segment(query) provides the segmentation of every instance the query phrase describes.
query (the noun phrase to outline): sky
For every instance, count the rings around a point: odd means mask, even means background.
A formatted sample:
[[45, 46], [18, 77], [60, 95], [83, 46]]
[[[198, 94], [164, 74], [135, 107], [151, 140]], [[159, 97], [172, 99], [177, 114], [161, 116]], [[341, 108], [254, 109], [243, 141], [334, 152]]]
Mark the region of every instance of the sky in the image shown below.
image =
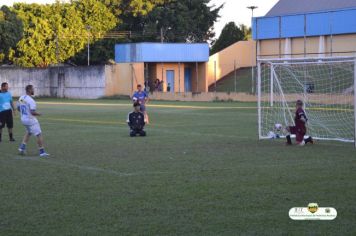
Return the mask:
[[233, 21], [237, 24], [244, 24], [250, 27], [251, 23], [251, 10], [246, 8], [249, 6], [257, 6], [258, 8], [254, 10], [254, 16], [264, 16], [279, 0], [211, 0], [211, 4], [218, 6], [224, 3], [224, 8], [220, 12], [221, 18], [216, 22], [214, 26], [216, 34], [219, 35], [224, 26], [229, 22]]
[[[225, 3], [224, 7], [220, 13], [221, 17], [218, 21], [214, 26], [216, 34], [216, 36], [219, 36], [222, 29], [223, 29], [224, 25], [233, 20], [236, 24], [244, 24], [250, 26], [251, 24], [251, 10], [247, 9], [247, 6], [259, 6], [254, 12], [254, 16], [262, 16], [266, 14], [279, 0], [211, 0], [210, 4], [218, 6]], [[52, 3], [56, 0], [4, 0], [6, 1], [1, 0], [0, 5], [11, 5], [15, 2], [38, 3]]]

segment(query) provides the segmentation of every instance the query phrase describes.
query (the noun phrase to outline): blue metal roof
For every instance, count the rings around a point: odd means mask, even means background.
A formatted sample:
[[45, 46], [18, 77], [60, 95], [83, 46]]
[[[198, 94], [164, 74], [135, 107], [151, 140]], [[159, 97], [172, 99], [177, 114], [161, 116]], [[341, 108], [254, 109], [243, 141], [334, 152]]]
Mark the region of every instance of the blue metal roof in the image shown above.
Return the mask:
[[348, 9], [323, 12], [308, 13], [302, 14], [288, 15], [268, 17], [261, 17], [253, 18], [253, 39], [256, 40], [299, 37], [312, 36], [346, 34], [351, 34], [356, 33], [356, 8], [352, 9]]
[[356, 7], [356, 0], [279, 0], [275, 5], [265, 16], [271, 17], [272, 16], [278, 16], [296, 14], [303, 14], [313, 12], [325, 12], [335, 10], [354, 8]]
[[118, 63], [150, 62], [207, 62], [209, 59], [209, 45], [206, 43], [198, 43], [194, 44], [182, 43], [134, 43], [130, 44], [115, 44], [115, 61]]

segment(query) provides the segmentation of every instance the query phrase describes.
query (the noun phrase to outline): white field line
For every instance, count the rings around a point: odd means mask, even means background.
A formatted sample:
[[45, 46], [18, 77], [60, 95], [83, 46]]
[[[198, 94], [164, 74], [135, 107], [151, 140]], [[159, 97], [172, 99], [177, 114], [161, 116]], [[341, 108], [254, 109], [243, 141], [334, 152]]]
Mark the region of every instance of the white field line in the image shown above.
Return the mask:
[[[161, 108], [170, 108], [191, 109], [257, 109], [257, 107], [251, 106], [245, 106], [247, 107], [241, 106], [230, 106], [232, 107], [225, 106], [217, 107], [199, 106], [179, 105], [161, 105], [147, 104], [148, 107]], [[60, 105], [81, 106], [92, 106], [121, 107], [132, 107], [132, 104], [128, 103], [129, 104], [121, 104], [101, 103], [91, 103], [71, 102], [37, 102], [37, 104], [50, 105]]]
[[122, 177], [139, 176], [150, 175], [171, 174], [168, 172], [139, 172], [131, 173], [121, 172], [113, 170], [90, 166], [74, 164], [72, 163], [68, 163], [57, 161], [53, 158], [56, 158], [52, 156], [46, 159], [40, 157], [30, 156], [21, 156], [14, 154], [15, 155], [8, 154], [4, 154], [7, 156], [11, 158], [13, 158], [13, 160], [24, 161], [29, 161], [40, 162], [55, 166], [57, 166], [72, 169], [77, 169], [83, 171], [94, 173], [101, 173], [113, 175]]
[[[257, 111], [257, 106], [230, 106], [232, 107], [224, 106], [216, 107], [200, 106], [178, 105], [159, 105], [147, 104], [147, 107], [158, 108], [165, 108], [186, 109], [196, 109], [205, 110], [203, 109], [212, 110], [230, 109], [245, 110], [251, 110], [256, 109]], [[70, 102], [37, 102], [38, 104], [49, 105], [58, 105], [79, 106], [92, 106], [113, 107], [130, 107], [133, 105], [129, 104], [121, 104], [99, 103], [92, 103]], [[338, 111], [353, 112], [353, 109], [344, 108], [324, 108], [320, 107], [322, 108], [309, 108], [309, 110], [320, 111]], [[262, 107], [262, 109], [276, 109], [273, 107]]]

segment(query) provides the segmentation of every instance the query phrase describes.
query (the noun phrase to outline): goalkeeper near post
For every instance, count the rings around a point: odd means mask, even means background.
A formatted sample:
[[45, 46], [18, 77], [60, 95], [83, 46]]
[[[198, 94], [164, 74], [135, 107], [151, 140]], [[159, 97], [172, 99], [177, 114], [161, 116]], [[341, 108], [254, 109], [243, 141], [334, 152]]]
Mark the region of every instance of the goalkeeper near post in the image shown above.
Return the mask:
[[294, 121], [295, 121], [295, 126], [290, 126], [285, 128], [289, 133], [286, 137], [287, 141], [286, 145], [292, 145], [291, 134], [295, 134], [296, 136], [296, 141], [298, 145], [303, 146], [308, 143], [314, 144], [313, 140], [311, 136], [309, 138], [305, 139], [304, 140], [305, 133], [306, 135], [307, 130], [306, 126], [308, 119], [303, 108], [303, 102], [299, 99], [296, 103], [296, 109]]

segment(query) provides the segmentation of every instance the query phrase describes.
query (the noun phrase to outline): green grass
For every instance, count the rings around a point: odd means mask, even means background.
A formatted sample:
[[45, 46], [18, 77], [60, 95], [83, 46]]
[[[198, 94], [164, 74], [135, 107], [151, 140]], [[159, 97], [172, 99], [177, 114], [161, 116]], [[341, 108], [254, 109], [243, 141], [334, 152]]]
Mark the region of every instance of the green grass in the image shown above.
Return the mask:
[[[252, 84], [251, 79], [251, 68], [241, 68], [236, 71], [236, 78], [237, 78], [236, 83], [236, 92], [239, 92], [250, 93]], [[217, 82], [217, 87], [216, 91], [219, 92], [235, 92], [235, 73], [233, 72], [232, 72]], [[213, 84], [209, 87], [209, 91], [211, 92], [215, 91], [215, 85]]]
[[[48, 151], [52, 156], [49, 160], [38, 159], [34, 139], [29, 145], [28, 156], [22, 157], [17, 155], [17, 144], [9, 143], [4, 134], [0, 149], [0, 235], [356, 235], [356, 170], [356, 152], [352, 144], [332, 142], [318, 142], [315, 146], [297, 147], [285, 147], [282, 141], [257, 141], [256, 109], [248, 108], [254, 104], [232, 103], [182, 103], [152, 102], [156, 105], [195, 106], [185, 107], [151, 106], [149, 110], [152, 124], [147, 127], [148, 138], [129, 138], [125, 121], [127, 113], [131, 108], [128, 101], [99, 100], [95, 101], [80, 101], [88, 105], [65, 105], [39, 104], [39, 111], [44, 114], [40, 119]], [[296, 222], [289, 219], [288, 212], [291, 207], [306, 206], [310, 202], [316, 202], [322, 207], [336, 207], [339, 216], [333, 221]], [[15, 139], [20, 140], [24, 130], [16, 117]], [[61, 102], [79, 102], [74, 100], [47, 100], [40, 101]], [[91, 103], [110, 104], [106, 106], [87, 106]]]

